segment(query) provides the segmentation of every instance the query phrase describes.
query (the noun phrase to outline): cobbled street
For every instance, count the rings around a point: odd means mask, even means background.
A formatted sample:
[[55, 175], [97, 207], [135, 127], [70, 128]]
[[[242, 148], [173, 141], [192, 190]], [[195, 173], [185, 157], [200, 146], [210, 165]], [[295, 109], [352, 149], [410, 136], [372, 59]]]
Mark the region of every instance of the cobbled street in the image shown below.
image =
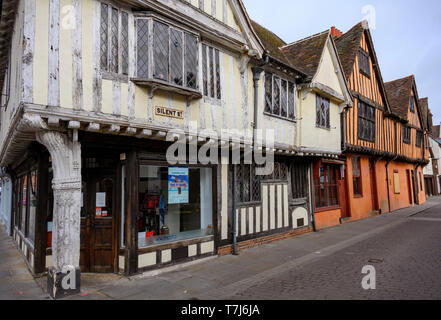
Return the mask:
[[[144, 274], [128, 278], [118, 275], [81, 274], [81, 293], [67, 298], [78, 300], [269, 300], [363, 299], [398, 300], [441, 299], [441, 197], [435, 197], [428, 200], [426, 204], [363, 220], [347, 223], [315, 233], [311, 233], [242, 251], [236, 256], [215, 257], [189, 265], [179, 266], [172, 270], [164, 270], [157, 274]], [[2, 231], [2, 244], [0, 248], [0, 299], [47, 299], [45, 277], [33, 280], [12, 241]], [[364, 266], [374, 266], [376, 273], [376, 290], [363, 290], [362, 283]]]

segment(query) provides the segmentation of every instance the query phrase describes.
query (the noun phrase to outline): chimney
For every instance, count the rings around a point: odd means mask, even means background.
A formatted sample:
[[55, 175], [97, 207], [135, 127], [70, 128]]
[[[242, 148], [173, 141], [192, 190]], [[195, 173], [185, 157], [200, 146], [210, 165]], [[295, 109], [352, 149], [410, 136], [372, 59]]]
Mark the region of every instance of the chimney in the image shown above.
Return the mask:
[[343, 34], [341, 31], [334, 26], [332, 26], [331, 29], [331, 36], [336, 38], [340, 38]]

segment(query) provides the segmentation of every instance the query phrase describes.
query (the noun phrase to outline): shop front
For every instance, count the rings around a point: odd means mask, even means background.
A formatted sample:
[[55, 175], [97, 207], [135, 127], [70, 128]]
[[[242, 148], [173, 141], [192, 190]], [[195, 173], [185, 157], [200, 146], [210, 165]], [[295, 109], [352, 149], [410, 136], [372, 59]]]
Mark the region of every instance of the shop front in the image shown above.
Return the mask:
[[[100, 135], [82, 134], [81, 138], [82, 146], [82, 185], [81, 208], [81, 245], [80, 262], [81, 272], [135, 274], [162, 267], [210, 256], [216, 253], [215, 243], [216, 199], [215, 194], [216, 166], [191, 165], [191, 166], [169, 165], [166, 158], [167, 142], [143, 140], [121, 137], [112, 137], [112, 141]], [[45, 244], [46, 250], [46, 268], [52, 264], [51, 244], [52, 240], [52, 212], [53, 194], [49, 184], [47, 195], [48, 201]], [[52, 169], [49, 163], [48, 170], [48, 180], [52, 181]]]
[[[344, 220], [350, 217], [347, 208], [346, 201], [345, 165], [344, 161], [328, 159], [321, 159], [314, 162], [313, 170], [314, 192], [314, 208], [316, 225], [317, 229], [322, 229], [334, 226], [339, 224]], [[357, 184], [356, 179], [354, 183]]]

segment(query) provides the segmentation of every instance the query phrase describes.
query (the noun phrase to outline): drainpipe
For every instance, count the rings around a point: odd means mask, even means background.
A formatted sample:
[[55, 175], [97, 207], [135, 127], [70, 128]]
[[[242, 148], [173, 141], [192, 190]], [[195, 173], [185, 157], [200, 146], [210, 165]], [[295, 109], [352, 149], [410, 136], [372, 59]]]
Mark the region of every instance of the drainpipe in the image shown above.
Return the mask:
[[[253, 140], [253, 147], [255, 146], [256, 138], [256, 133], [258, 117], [258, 100], [259, 94], [258, 87], [261, 73], [263, 72], [263, 66], [269, 63], [269, 56], [265, 54], [263, 63], [257, 66], [252, 68], [253, 73], [254, 89], [254, 105]], [[237, 184], [236, 177], [237, 169], [237, 165], [233, 163], [233, 209], [232, 207], [233, 213], [233, 233], [232, 231], [233, 239], [233, 255], [238, 255], [237, 244], [237, 219], [236, 215], [237, 207], [237, 201], [236, 196]]]
[[258, 109], [259, 87], [259, 82], [261, 73], [264, 71], [263, 68], [265, 65], [269, 63], [269, 56], [265, 54], [264, 56], [264, 60], [261, 64], [256, 67], [251, 68], [253, 72], [254, 92], [254, 108], [253, 129], [253, 147], [255, 147], [255, 142], [256, 144], [257, 136], [256, 138], [257, 133], [256, 131], [258, 127]]
[[315, 232], [317, 232], [315, 216], [315, 203], [314, 190], [313, 171], [313, 164], [311, 164], [310, 171], [310, 184], [311, 202], [311, 209], [312, 215], [311, 213], [313, 230]]
[[236, 197], [237, 183], [236, 179], [237, 169], [237, 165], [233, 163], [233, 255], [238, 255], [237, 244], [237, 231], [236, 226], [237, 228], [237, 223], [236, 210], [237, 212], [236, 205]]
[[[417, 170], [422, 165], [418, 163], [418, 164], [415, 165], [415, 170], [414, 168], [415, 174], [415, 179], [417, 183], [416, 182], [417, 188], [416, 187], [417, 199], [417, 203], [415, 204], [419, 205], [420, 204], [419, 197], [419, 190], [421, 190], [421, 188], [423, 182], [421, 180], [419, 184], [418, 183], [419, 179], [418, 181], [419, 176]], [[420, 183], [421, 185], [419, 185]]]

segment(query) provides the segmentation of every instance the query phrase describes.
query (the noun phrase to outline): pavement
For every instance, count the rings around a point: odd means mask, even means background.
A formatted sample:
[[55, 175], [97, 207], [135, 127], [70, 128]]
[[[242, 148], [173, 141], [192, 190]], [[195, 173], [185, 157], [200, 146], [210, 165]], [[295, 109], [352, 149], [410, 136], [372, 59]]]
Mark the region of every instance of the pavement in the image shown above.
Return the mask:
[[[176, 270], [153, 276], [149, 274], [139, 275], [130, 278], [114, 275], [82, 274], [82, 293], [66, 298], [76, 300], [244, 300], [362, 299], [402, 299], [406, 300], [425, 299], [441, 299], [441, 252], [439, 244], [441, 240], [441, 197], [433, 197], [421, 206], [413, 207], [359, 221], [351, 222], [315, 233], [311, 233], [242, 251], [236, 256], [215, 257], [195, 264], [181, 266]], [[35, 287], [45, 287], [45, 277], [33, 281], [27, 278], [29, 289], [25, 288], [20, 279], [3, 277], [1, 271], [10, 269], [27, 271], [22, 258], [10, 240], [1, 232], [0, 258], [10, 254], [13, 265], [0, 260], [0, 299], [34, 298], [47, 299], [42, 290], [38, 291]], [[361, 285], [363, 277], [362, 270], [365, 265], [374, 266], [376, 273], [376, 290], [364, 290]], [[3, 282], [7, 284], [11, 290], [4, 290]]]

